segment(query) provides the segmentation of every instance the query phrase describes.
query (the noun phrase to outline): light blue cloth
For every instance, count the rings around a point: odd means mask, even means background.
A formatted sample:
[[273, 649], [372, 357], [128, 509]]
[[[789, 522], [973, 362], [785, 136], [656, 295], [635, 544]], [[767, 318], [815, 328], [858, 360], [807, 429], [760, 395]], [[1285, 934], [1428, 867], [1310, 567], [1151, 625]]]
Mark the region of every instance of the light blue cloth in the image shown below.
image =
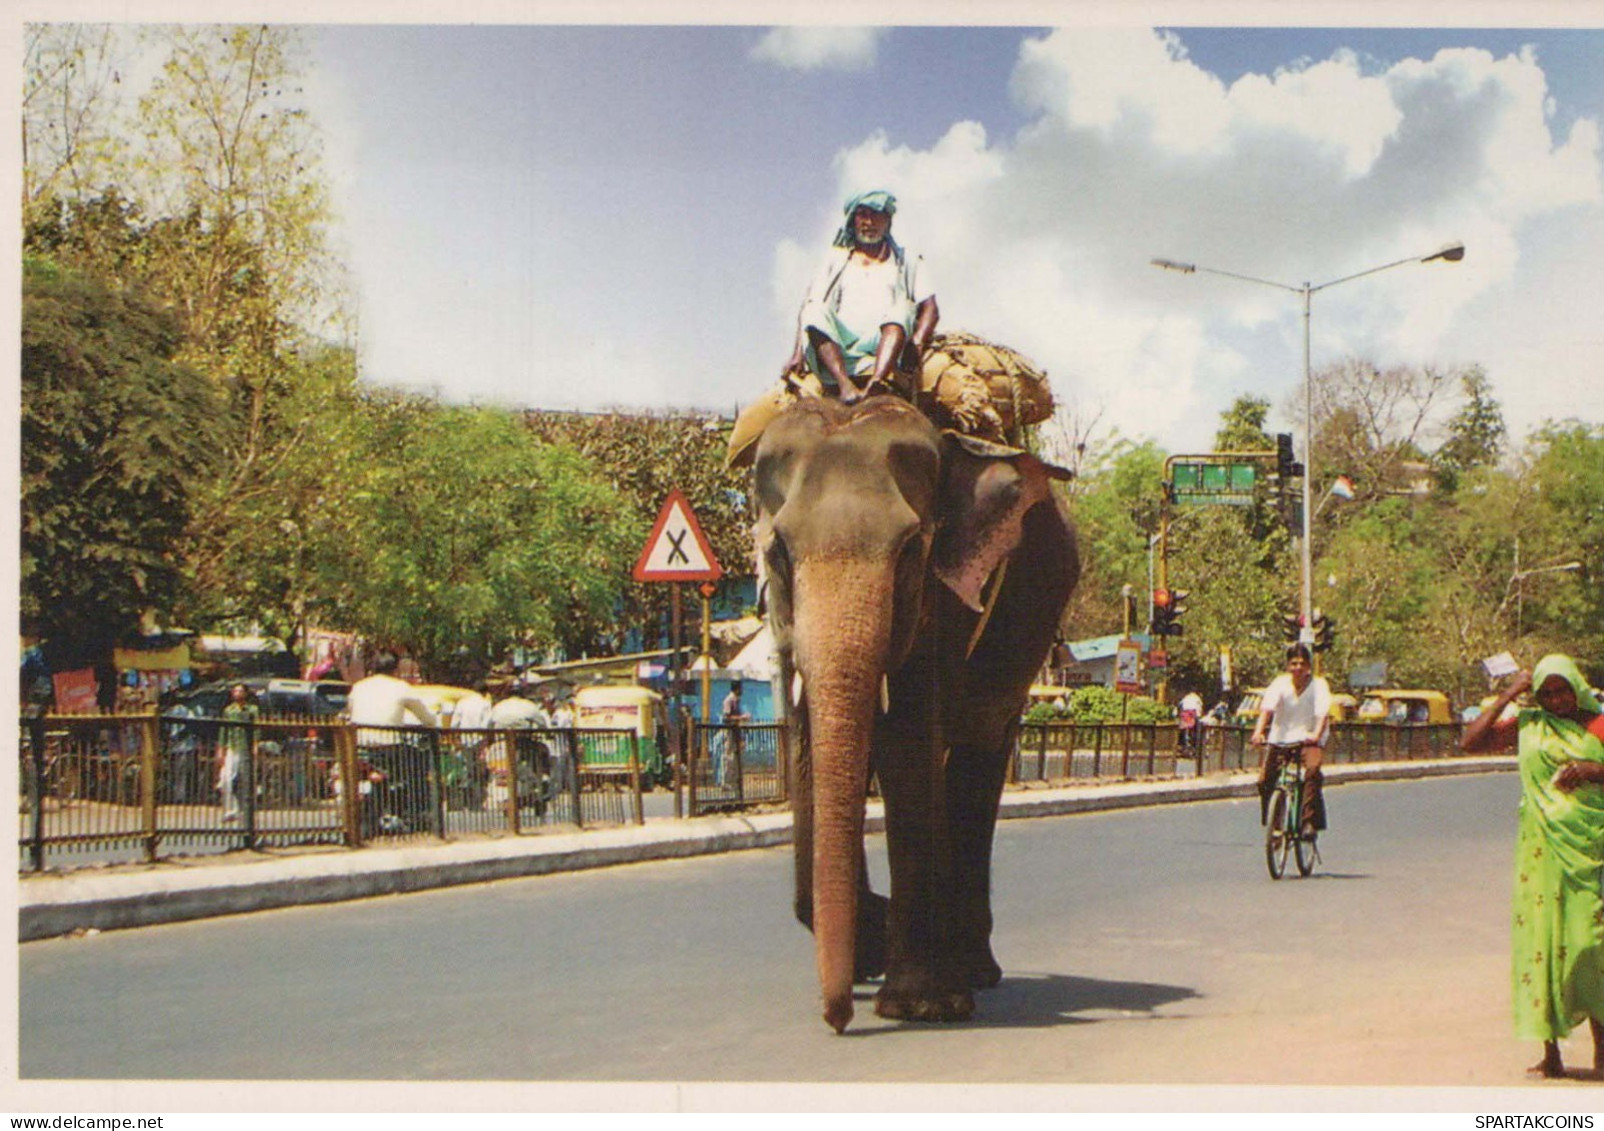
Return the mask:
[[[809, 291], [801, 313], [800, 331], [816, 330], [841, 346], [846, 371], [855, 377], [872, 375], [882, 336], [882, 327], [889, 324], [901, 326], [905, 335], [912, 335], [918, 302], [929, 295], [920, 293], [919, 271], [921, 261], [888, 237], [887, 241], [895, 267], [895, 283], [887, 304], [867, 320], [867, 325], [848, 325], [840, 315], [843, 280], [852, 252], [849, 247], [833, 247], [829, 252]], [[811, 340], [805, 340], [805, 356], [808, 367], [830, 389], [836, 384], [818, 360]]]
[[881, 212], [888, 217], [894, 216], [896, 211], [896, 199], [890, 192], [883, 190], [872, 190], [857, 195], [849, 199], [844, 206], [845, 221], [833, 241], [834, 247], [849, 248], [855, 246], [856, 240], [852, 219], [855, 212], [859, 207], [866, 207], [874, 211]]

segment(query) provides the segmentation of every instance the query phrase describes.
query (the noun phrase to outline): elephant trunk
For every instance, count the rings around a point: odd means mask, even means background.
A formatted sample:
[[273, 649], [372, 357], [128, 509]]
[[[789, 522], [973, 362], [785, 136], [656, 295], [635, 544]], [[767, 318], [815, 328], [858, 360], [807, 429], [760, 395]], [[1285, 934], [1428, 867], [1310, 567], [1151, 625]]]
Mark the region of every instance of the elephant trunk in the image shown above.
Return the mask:
[[847, 559], [815, 562], [798, 568], [796, 594], [797, 663], [805, 686], [813, 777], [813, 927], [825, 1019], [839, 1034], [851, 1020], [859, 883], [870, 745], [892, 623], [891, 576], [887, 566]]

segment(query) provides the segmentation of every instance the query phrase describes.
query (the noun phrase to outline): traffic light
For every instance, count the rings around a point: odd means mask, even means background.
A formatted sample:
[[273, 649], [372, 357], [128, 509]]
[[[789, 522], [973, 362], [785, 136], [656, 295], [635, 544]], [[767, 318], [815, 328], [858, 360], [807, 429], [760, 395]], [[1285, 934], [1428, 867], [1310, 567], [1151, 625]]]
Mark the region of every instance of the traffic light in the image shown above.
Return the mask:
[[1188, 591], [1157, 588], [1153, 591], [1153, 619], [1151, 627], [1151, 635], [1159, 637], [1179, 636], [1184, 634], [1184, 626], [1179, 623], [1179, 618], [1185, 613], [1185, 601], [1188, 595]]
[[1314, 640], [1311, 646], [1313, 651], [1318, 652], [1328, 651], [1334, 644], [1335, 621], [1316, 608], [1313, 613]]
[[1287, 433], [1277, 433], [1276, 438], [1277, 447], [1276, 456], [1276, 471], [1281, 487], [1286, 487], [1289, 480], [1303, 474], [1303, 465], [1295, 460], [1294, 456], [1292, 435]]
[[1295, 613], [1289, 613], [1282, 616], [1284, 638], [1289, 644], [1299, 642], [1303, 620], [1301, 614]]

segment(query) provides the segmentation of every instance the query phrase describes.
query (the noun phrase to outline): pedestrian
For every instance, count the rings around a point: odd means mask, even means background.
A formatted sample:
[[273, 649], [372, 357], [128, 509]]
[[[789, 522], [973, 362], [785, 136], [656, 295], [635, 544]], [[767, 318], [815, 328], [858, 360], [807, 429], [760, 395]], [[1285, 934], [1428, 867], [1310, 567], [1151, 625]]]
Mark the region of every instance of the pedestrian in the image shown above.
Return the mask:
[[1179, 748], [1185, 756], [1196, 757], [1198, 746], [1199, 730], [1203, 709], [1202, 697], [1194, 690], [1184, 695], [1178, 704], [1177, 719]]
[[171, 804], [189, 804], [192, 790], [197, 786], [197, 759], [200, 743], [194, 728], [186, 721], [196, 717], [196, 713], [177, 698], [178, 691], [174, 689], [163, 693], [162, 717], [166, 725], [166, 742], [167, 759], [165, 769], [165, 795]]
[[483, 803], [486, 796], [489, 771], [485, 758], [485, 750], [492, 725], [492, 704], [487, 683], [483, 678], [475, 682], [472, 693], [464, 696], [455, 703], [450, 724], [456, 735], [457, 747], [464, 764], [469, 807], [477, 807]]
[[550, 788], [549, 747], [529, 732], [544, 728], [550, 720], [539, 704], [522, 695], [509, 694], [495, 702], [492, 711], [493, 724], [498, 731], [513, 731], [510, 740], [504, 737], [499, 754], [510, 750], [510, 772], [515, 775], [520, 806], [533, 808], [543, 814]]
[[430, 742], [421, 743], [400, 728], [406, 725], [409, 715], [424, 727], [437, 728], [438, 720], [411, 685], [393, 675], [399, 664], [393, 653], [380, 652], [371, 663], [371, 673], [351, 686], [347, 702], [348, 718], [356, 729], [356, 746], [377, 775], [378, 787], [368, 796], [377, 812], [378, 831], [405, 832], [429, 812], [428, 793]]
[[554, 790], [559, 795], [565, 795], [572, 790], [574, 783], [575, 765], [572, 729], [574, 725], [574, 714], [569, 699], [557, 700], [550, 717], [551, 739], [552, 772], [554, 780]]
[[[1521, 786], [1512, 917], [1512, 968], [1514, 1023], [1517, 1039], [1542, 1041], [1543, 1057], [1528, 1073], [1550, 1079], [1566, 1074], [1558, 1042], [1585, 1019], [1592, 1030], [1595, 1072], [1604, 1071], [1604, 901], [1600, 888], [1604, 865], [1604, 720], [1599, 701], [1571, 657], [1551, 653], [1531, 671], [1517, 671], [1491, 705], [1466, 726], [1461, 748], [1470, 753], [1515, 749]], [[1532, 704], [1505, 718], [1505, 710], [1523, 693], [1533, 689]]]
[[846, 218], [810, 288], [799, 315], [795, 347], [784, 372], [798, 373], [804, 366], [818, 377], [825, 393], [851, 403], [872, 394], [894, 392], [893, 377], [898, 370], [917, 374], [921, 359], [934, 334], [939, 317], [933, 284], [921, 257], [913, 254], [891, 237], [892, 219], [897, 209], [894, 195], [877, 189], [854, 196], [843, 206]]
[[739, 781], [743, 736], [740, 728], [750, 718], [742, 703], [743, 684], [740, 679], [731, 680], [730, 689], [721, 705], [720, 721], [724, 729], [719, 736], [719, 755], [715, 763], [715, 785], [721, 787], [731, 780]]
[[1261, 801], [1261, 823], [1266, 819], [1268, 802], [1274, 790], [1282, 762], [1288, 757], [1299, 756], [1305, 771], [1305, 790], [1300, 820], [1304, 837], [1313, 835], [1327, 827], [1323, 793], [1323, 749], [1329, 730], [1331, 695], [1326, 679], [1312, 675], [1312, 653], [1306, 644], [1296, 642], [1287, 648], [1286, 671], [1273, 679], [1262, 697], [1259, 716], [1249, 741], [1253, 745], [1267, 747], [1258, 785]]
[[220, 713], [224, 722], [219, 737], [216, 787], [221, 793], [223, 809], [222, 820], [227, 823], [238, 821], [242, 814], [237, 794], [239, 773], [255, 738], [255, 726], [260, 716], [260, 710], [246, 685], [238, 682], [230, 689], [229, 700]]

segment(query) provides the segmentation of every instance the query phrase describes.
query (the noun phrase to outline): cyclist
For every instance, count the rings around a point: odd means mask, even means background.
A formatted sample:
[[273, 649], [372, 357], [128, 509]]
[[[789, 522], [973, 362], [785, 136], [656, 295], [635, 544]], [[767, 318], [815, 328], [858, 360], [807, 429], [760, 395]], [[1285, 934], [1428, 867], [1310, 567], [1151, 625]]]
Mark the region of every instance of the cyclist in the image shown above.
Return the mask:
[[1305, 771], [1304, 801], [1300, 818], [1303, 835], [1310, 836], [1326, 828], [1321, 767], [1330, 718], [1331, 694], [1327, 680], [1313, 675], [1311, 650], [1304, 643], [1295, 643], [1286, 650], [1286, 671], [1272, 681], [1263, 696], [1259, 717], [1249, 741], [1258, 747], [1268, 744], [1258, 785], [1261, 799], [1261, 825], [1266, 818], [1269, 799], [1274, 791], [1283, 759], [1298, 755]]

